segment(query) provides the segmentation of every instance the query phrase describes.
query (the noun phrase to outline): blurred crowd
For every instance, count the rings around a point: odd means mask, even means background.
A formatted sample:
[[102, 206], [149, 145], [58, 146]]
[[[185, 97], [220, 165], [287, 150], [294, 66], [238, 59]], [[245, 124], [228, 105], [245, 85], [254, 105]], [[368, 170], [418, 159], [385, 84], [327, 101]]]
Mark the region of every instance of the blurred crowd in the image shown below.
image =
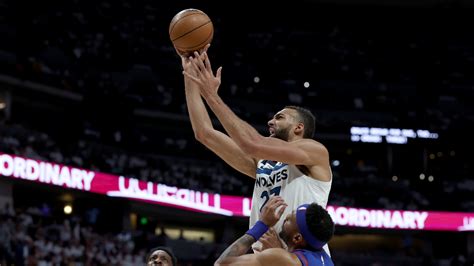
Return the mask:
[[[0, 151], [29, 158], [63, 164], [137, 179], [195, 190], [224, 194], [250, 197], [252, 192], [253, 184], [251, 179], [238, 173], [227, 166], [216, 157], [207, 159], [183, 155], [179, 157], [164, 153], [132, 153], [124, 149], [86, 140], [73, 141], [63, 149], [46, 133], [29, 130], [20, 125], [12, 126], [4, 126], [0, 127]], [[426, 180], [419, 180], [418, 176], [412, 179], [404, 179], [396, 180], [385, 177], [373, 162], [353, 156], [352, 160], [342, 160], [348, 167], [332, 166], [334, 178], [332, 191], [329, 200], [329, 204], [343, 206], [388, 209], [423, 210], [470, 211], [474, 210], [474, 202], [471, 196], [474, 191], [474, 184], [467, 173], [463, 176], [450, 177], [448, 172], [441, 172], [435, 177], [443, 180], [434, 182]], [[438, 165], [444, 162], [433, 162]], [[457, 162], [456, 158], [450, 159]]]
[[[84, 140], [80, 140], [65, 148], [61, 146], [45, 133], [30, 131], [19, 125], [9, 127], [1, 126], [0, 152], [13, 154], [39, 160], [53, 162], [91, 170], [134, 178], [144, 181], [149, 181], [184, 188], [201, 191], [234, 195], [244, 195], [249, 196], [252, 190], [252, 179], [239, 177], [222, 164], [193, 157], [180, 158], [161, 153], [149, 154], [134, 154], [122, 149]], [[172, 137], [167, 142], [173, 142]]]
[[46, 210], [33, 207], [17, 212], [6, 206], [0, 216], [0, 263], [7, 265], [37, 265], [41, 266], [66, 265], [143, 265], [147, 251], [145, 247], [136, 248], [130, 232], [125, 232], [118, 234], [105, 233], [100, 234], [90, 225], [83, 225], [79, 219], [71, 219], [59, 220]]
[[[152, 231], [143, 229], [123, 230], [116, 232], [110, 229], [98, 228], [97, 218], [91, 219], [87, 212], [66, 216], [55, 213], [52, 207], [47, 204], [32, 206], [23, 209], [13, 208], [7, 204], [1, 209], [0, 218], [0, 265], [35, 265], [42, 266], [65, 265], [71, 266], [116, 265], [126, 266], [145, 265], [146, 254], [155, 246], [167, 246], [172, 249], [175, 254], [179, 259], [180, 265], [211, 265], [220, 253], [226, 246], [219, 241], [209, 242], [185, 239], [181, 237], [176, 239], [168, 237], [164, 232], [157, 234]], [[107, 223], [117, 222], [112, 219]], [[105, 216], [100, 218], [108, 220]], [[192, 249], [196, 252], [188, 252]]]
[[[285, 7], [288, 17], [275, 19], [281, 7], [275, 6], [275, 13], [269, 12], [262, 18], [263, 7], [245, 8], [245, 4], [231, 12], [217, 4], [202, 2], [200, 8], [207, 12], [214, 21], [216, 32], [211, 51], [216, 66], [224, 61], [224, 86], [220, 93], [225, 97], [233, 97], [232, 105], [239, 114], [254, 121], [267, 118], [269, 113], [287, 103], [305, 105], [320, 111], [319, 119], [325, 130], [338, 130], [351, 123], [377, 122], [379, 126], [398, 124], [435, 130], [455, 128], [467, 122], [472, 123], [471, 110], [467, 111], [469, 103], [465, 96], [472, 96], [474, 57], [466, 14], [461, 13], [454, 19], [440, 22], [435, 11], [428, 11], [424, 20], [420, 22], [417, 9], [405, 11], [400, 21], [400, 13], [381, 8], [367, 14], [367, 23], [356, 19], [360, 13], [338, 7], [311, 6], [308, 2]], [[76, 0], [71, 2], [33, 3], [30, 9], [21, 14], [26, 18], [21, 25], [16, 23], [16, 15], [5, 13], [1, 27], [0, 60], [1, 71], [22, 79], [35, 81], [65, 90], [96, 98], [107, 99], [111, 98], [131, 106], [185, 114], [179, 60], [169, 40], [167, 28], [172, 17], [189, 3], [166, 5], [148, 0], [132, 1], [112, 1], [104, 0], [93, 2]], [[239, 8], [246, 12], [248, 18], [235, 27], [231, 22], [239, 19]], [[370, 26], [375, 20], [384, 30]], [[262, 103], [261, 98], [272, 99]], [[307, 80], [308, 88], [302, 86]]]

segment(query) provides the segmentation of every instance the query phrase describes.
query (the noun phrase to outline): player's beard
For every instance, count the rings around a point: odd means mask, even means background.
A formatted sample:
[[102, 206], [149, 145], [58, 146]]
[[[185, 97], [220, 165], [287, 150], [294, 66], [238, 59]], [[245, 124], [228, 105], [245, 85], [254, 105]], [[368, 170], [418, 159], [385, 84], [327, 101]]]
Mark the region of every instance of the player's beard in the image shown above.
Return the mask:
[[286, 244], [287, 245], [289, 244], [290, 238], [288, 234], [284, 231], [284, 229], [282, 229], [282, 230], [279, 234], [279, 236]]
[[289, 137], [290, 126], [286, 128], [276, 128], [274, 133], [273, 136], [273, 137], [286, 141], [288, 141]]

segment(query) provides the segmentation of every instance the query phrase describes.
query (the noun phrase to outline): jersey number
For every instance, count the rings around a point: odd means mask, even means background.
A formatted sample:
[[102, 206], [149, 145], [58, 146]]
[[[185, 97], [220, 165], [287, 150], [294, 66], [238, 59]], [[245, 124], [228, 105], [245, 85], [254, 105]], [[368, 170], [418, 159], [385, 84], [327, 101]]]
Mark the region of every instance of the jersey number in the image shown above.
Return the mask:
[[281, 185], [270, 190], [270, 193], [267, 192], [269, 191], [263, 191], [261, 195], [261, 198], [265, 200], [263, 204], [260, 209], [260, 213], [261, 212], [263, 208], [266, 204], [270, 198], [271, 194], [272, 195], [278, 196], [279, 195], [281, 190]]

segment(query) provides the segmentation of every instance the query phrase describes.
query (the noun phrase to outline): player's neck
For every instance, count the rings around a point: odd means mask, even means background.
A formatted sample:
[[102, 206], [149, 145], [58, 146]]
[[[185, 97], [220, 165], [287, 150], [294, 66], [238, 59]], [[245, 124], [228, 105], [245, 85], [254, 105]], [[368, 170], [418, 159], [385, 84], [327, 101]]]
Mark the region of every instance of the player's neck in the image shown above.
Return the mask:
[[288, 141], [289, 142], [290, 142], [302, 139], [302, 137], [297, 135], [291, 135], [293, 136], [289, 136]]
[[299, 249], [303, 249], [303, 247], [296, 246], [292, 245], [288, 245], [287, 250], [290, 252], [294, 252], [294, 251]]

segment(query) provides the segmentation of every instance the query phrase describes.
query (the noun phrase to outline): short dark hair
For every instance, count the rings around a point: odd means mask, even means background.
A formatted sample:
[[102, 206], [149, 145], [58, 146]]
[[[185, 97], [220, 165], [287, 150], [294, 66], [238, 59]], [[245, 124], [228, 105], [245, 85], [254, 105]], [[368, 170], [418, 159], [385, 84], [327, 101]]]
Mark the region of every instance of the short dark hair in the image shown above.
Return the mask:
[[170, 256], [172, 260], [172, 264], [173, 266], [177, 266], [177, 258], [172, 251], [171, 248], [170, 248], [163, 246], [159, 246], [154, 248], [147, 254], [146, 259], [146, 263], [147, 265], [152, 254], [156, 251], [161, 250], [165, 252]]
[[306, 222], [309, 230], [311, 234], [319, 240], [323, 242], [327, 242], [331, 239], [334, 234], [334, 222], [329, 214], [325, 208], [315, 203], [313, 203], [308, 206], [306, 213]]
[[285, 106], [285, 108], [290, 109], [296, 110], [298, 114], [299, 118], [304, 125], [304, 131], [303, 138], [313, 138], [314, 136], [316, 119], [315, 117], [310, 110], [299, 106], [295, 106], [291, 105], [289, 106]]

